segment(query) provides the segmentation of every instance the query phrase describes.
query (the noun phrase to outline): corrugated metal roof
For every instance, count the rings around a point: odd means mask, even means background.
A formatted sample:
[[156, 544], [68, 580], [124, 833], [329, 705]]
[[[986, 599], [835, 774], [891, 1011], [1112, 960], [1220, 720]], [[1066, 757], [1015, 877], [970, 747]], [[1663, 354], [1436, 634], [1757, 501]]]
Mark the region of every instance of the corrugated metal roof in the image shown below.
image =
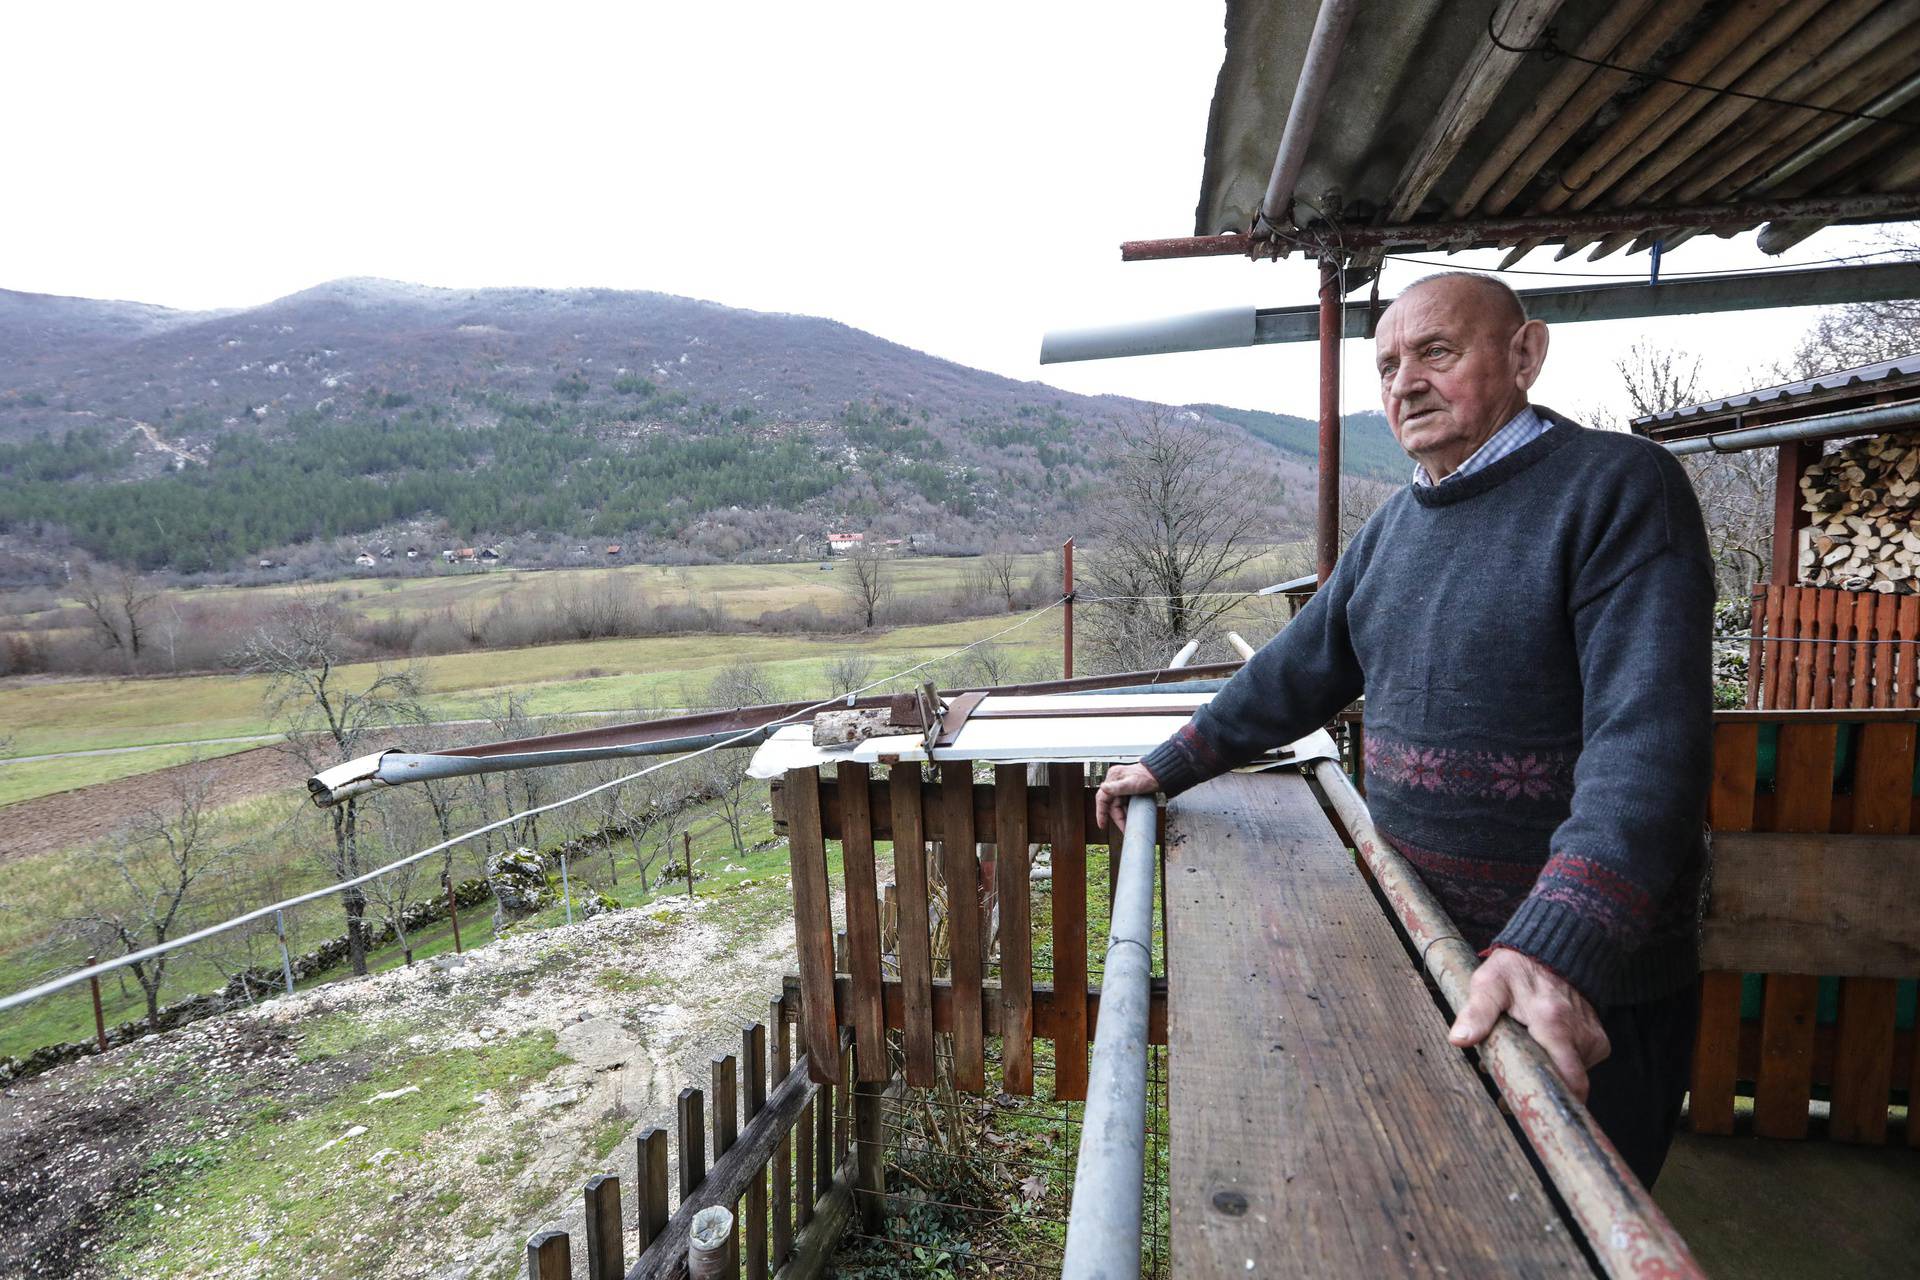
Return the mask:
[[1806, 380], [1769, 387], [1633, 419], [1631, 425], [1635, 432], [1660, 438], [1672, 438], [1696, 433], [1686, 428], [1718, 423], [1729, 416], [1793, 407], [1798, 402], [1826, 402], [1855, 393], [1881, 394], [1907, 390], [1920, 394], [1920, 353], [1833, 372]]
[[[1736, 201], [1912, 191], [1919, 185], [1915, 135], [1902, 121], [1920, 110], [1905, 98], [1873, 114], [1901, 117], [1872, 124], [1784, 104], [1806, 102], [1858, 113], [1920, 73], [1920, 28], [1899, 4], [1855, 0], [1533, 0], [1364, 0], [1344, 43], [1296, 191], [1296, 222], [1307, 231], [1322, 217], [1339, 225], [1727, 205]], [[1319, 7], [1313, 0], [1228, 0], [1225, 55], [1209, 120], [1196, 235], [1244, 232], [1259, 209]], [[1465, 138], [1432, 185], [1401, 190], [1408, 164], [1446, 108], [1476, 83], [1492, 105], [1457, 117]], [[1639, 69], [1785, 99], [1783, 104], [1677, 87], [1544, 52], [1544, 43]], [[1496, 50], [1489, 26], [1501, 9], [1504, 32], [1533, 19], [1541, 34], [1515, 55]], [[1784, 174], [1779, 163], [1821, 142], [1828, 148]], [[1389, 219], [1388, 210], [1410, 198], [1413, 212]]]

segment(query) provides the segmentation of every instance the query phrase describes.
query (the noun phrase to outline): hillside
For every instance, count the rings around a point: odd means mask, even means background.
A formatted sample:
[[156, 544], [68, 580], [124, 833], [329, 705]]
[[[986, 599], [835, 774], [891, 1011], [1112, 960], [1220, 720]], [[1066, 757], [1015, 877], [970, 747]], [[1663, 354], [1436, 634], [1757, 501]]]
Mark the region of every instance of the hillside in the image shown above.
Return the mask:
[[[519, 536], [620, 541], [642, 556], [674, 549], [723, 559], [800, 554], [829, 527], [869, 528], [945, 547], [1064, 533], [1114, 455], [1114, 443], [1146, 406], [1117, 397], [1084, 397], [959, 366], [826, 319], [746, 311], [668, 295], [602, 290], [441, 290], [375, 280], [340, 280], [242, 312], [200, 313], [0, 291], [0, 536], [50, 550], [67, 540], [98, 556], [148, 569], [220, 572], [293, 547], [382, 534], [475, 543]], [[1279, 416], [1197, 405], [1185, 412], [1215, 420], [1272, 505], [1276, 537], [1290, 533], [1311, 499], [1310, 462]]]

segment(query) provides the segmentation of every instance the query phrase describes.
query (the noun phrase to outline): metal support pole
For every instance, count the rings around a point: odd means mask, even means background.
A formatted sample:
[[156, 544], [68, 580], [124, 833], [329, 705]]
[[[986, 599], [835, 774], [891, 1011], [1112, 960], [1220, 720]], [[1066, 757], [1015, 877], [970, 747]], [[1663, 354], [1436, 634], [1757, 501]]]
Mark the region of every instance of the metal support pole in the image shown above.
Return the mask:
[[563, 900], [565, 907], [566, 921], [569, 926], [573, 923], [573, 913], [570, 894], [570, 881], [568, 869], [568, 856], [564, 849], [559, 853], [563, 879]]
[[1063, 612], [1063, 679], [1073, 679], [1074, 665], [1074, 539], [1068, 538], [1063, 546], [1063, 577], [1062, 592], [1064, 601]]
[[1323, 258], [1320, 264], [1319, 323], [1319, 408], [1318, 485], [1316, 519], [1316, 565], [1319, 584], [1324, 585], [1332, 574], [1338, 554], [1339, 518], [1340, 428], [1341, 265], [1335, 260]]
[[294, 994], [294, 978], [292, 973], [283, 912], [276, 910], [274, 914], [276, 936], [282, 957], [284, 983], [286, 994], [290, 995]]
[[[97, 976], [89, 978], [91, 989], [92, 1001], [96, 1025], [96, 1038], [99, 1051], [103, 1053], [107, 1051], [107, 1042], [104, 1024], [104, 1015], [99, 980]], [[87, 967], [92, 968], [97, 962], [97, 955], [88, 955], [86, 962]]]
[[690, 900], [695, 899], [693, 869], [691, 854], [691, 837], [690, 832], [683, 832], [683, 847], [687, 886], [687, 895]]
[[1107, 1279], [1138, 1274], [1142, 1224], [1149, 991], [1156, 867], [1157, 819], [1154, 796], [1134, 796], [1129, 803], [1102, 982], [1100, 1012], [1091, 1065], [1062, 1272], [1066, 1280]]
[[444, 876], [443, 881], [446, 888], [449, 913], [452, 926], [453, 939], [456, 955], [462, 954], [462, 946], [457, 909], [457, 894], [449, 876]]

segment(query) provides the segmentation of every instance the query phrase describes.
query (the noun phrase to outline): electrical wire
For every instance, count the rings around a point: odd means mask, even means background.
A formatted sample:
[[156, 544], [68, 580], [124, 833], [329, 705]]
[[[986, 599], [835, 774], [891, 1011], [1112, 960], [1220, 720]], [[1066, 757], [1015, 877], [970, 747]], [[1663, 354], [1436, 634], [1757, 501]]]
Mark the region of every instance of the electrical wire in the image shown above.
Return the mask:
[[981, 639], [845, 693], [819, 702], [724, 740], [588, 788], [573, 795], [504, 817], [352, 878], [251, 911], [175, 939], [105, 961], [1, 998], [1, 1012], [120, 968], [127, 967], [294, 907], [354, 888], [504, 826], [571, 804], [596, 794], [744, 741], [771, 727], [817, 711], [842, 704], [845, 699], [901, 679], [1025, 627], [1066, 603], [1064, 597], [1033, 611], [1022, 620]]

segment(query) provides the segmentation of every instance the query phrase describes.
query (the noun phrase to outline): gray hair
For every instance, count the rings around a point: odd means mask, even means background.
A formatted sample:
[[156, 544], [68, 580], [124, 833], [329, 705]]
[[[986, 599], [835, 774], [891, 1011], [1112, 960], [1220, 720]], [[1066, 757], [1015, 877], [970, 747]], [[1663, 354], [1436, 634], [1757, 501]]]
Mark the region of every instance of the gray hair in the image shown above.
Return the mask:
[[1496, 302], [1513, 320], [1516, 329], [1528, 321], [1529, 317], [1524, 301], [1505, 281], [1493, 275], [1460, 270], [1450, 270], [1427, 275], [1401, 291], [1401, 298], [1423, 286], [1446, 280], [1459, 280], [1469, 282], [1487, 296], [1494, 298]]

